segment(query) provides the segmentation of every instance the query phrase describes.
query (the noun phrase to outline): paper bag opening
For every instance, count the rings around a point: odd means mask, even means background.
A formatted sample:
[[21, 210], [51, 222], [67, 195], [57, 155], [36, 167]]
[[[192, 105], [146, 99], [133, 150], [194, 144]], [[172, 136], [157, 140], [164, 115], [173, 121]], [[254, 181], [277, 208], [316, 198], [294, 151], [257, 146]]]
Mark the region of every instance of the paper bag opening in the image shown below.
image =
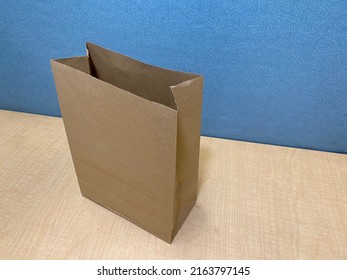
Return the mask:
[[149, 65], [138, 61], [131, 58], [114, 52], [100, 47], [88, 42], [86, 44], [89, 56], [90, 70], [91, 75], [125, 90], [151, 101], [153, 101], [171, 108], [177, 110], [177, 107], [172, 93], [170, 87], [194, 78], [199, 77], [196, 74], [186, 73], [164, 69]]

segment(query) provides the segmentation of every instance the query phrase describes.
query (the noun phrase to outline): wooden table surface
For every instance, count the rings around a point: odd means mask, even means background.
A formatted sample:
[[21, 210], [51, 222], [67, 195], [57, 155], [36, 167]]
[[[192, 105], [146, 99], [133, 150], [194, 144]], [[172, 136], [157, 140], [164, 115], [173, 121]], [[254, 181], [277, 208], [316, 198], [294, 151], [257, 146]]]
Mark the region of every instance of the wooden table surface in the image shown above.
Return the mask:
[[41, 116], [0, 110], [0, 259], [347, 259], [347, 159], [346, 155], [202, 137], [201, 148], [198, 201], [171, 246], [117, 215], [87, 199], [80, 194], [61, 118]]

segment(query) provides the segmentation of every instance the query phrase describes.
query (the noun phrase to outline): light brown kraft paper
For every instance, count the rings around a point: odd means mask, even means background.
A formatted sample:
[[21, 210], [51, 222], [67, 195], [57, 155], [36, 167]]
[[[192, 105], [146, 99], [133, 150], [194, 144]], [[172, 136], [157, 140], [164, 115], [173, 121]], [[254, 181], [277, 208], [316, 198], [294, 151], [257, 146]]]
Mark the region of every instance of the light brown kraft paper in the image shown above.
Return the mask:
[[51, 60], [51, 64], [66, 132], [81, 192], [84, 196], [113, 211], [167, 242], [171, 243], [196, 201], [198, 172], [203, 78], [199, 75], [168, 70], [148, 65], [93, 44], [87, 43], [88, 56]]

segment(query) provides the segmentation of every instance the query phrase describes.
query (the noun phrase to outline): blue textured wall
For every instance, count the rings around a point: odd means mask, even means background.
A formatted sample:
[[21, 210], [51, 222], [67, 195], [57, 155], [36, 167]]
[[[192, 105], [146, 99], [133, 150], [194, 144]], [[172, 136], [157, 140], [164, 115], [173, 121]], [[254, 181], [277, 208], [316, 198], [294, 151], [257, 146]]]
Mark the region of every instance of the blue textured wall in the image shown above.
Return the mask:
[[7, 1], [1, 0], [0, 5], [0, 65], [0, 108], [51, 115], [60, 115], [56, 94], [49, 63], [49, 58], [85, 55], [85, 41], [90, 41], [158, 66], [205, 74], [205, 91], [203, 109], [203, 134], [228, 138], [340, 152], [347, 153], [347, 1], [321, 0], [253, 1], [249, 0], [231, 1], [190, 1], [186, 0], [158, 1]]

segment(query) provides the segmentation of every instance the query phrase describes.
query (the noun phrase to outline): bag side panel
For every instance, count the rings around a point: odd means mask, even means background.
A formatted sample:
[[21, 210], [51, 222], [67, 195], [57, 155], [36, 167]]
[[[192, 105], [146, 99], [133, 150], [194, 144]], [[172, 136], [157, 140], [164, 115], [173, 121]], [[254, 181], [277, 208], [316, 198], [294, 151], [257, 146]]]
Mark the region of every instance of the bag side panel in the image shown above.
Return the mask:
[[173, 236], [177, 233], [195, 203], [197, 195], [198, 174], [199, 164], [200, 137], [201, 123], [202, 100], [203, 82], [203, 77], [201, 76], [171, 88], [176, 100], [178, 113], [177, 158], [177, 205], [176, 222], [173, 231]]

